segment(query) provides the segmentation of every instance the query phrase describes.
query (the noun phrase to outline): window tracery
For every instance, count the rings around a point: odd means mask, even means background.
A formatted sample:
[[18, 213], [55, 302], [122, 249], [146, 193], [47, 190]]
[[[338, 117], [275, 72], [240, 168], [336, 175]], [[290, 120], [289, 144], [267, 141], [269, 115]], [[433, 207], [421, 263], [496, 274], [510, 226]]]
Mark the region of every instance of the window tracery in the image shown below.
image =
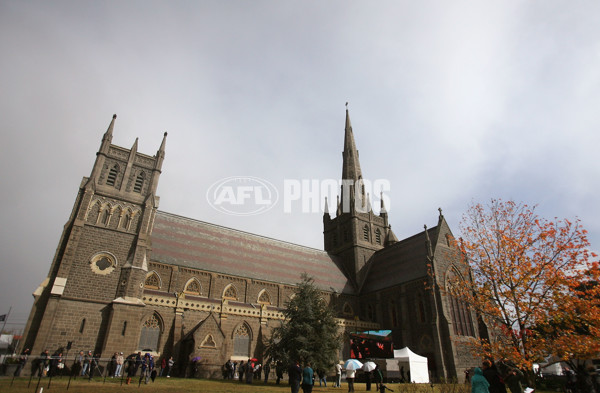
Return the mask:
[[259, 295], [258, 298], [258, 303], [270, 305], [271, 303], [271, 299], [269, 294], [268, 291], [264, 290], [262, 290]]
[[236, 300], [238, 299], [237, 292], [236, 288], [235, 288], [232, 283], [225, 288], [223, 295], [223, 298], [231, 300]]
[[242, 356], [249, 357], [250, 351], [251, 336], [251, 332], [249, 326], [245, 323], [240, 324], [234, 333], [234, 355], [238, 356]]
[[160, 278], [157, 273], [153, 271], [148, 274], [145, 280], [144, 284], [144, 288], [151, 289], [160, 289], [161, 285], [161, 281]]
[[156, 313], [152, 313], [142, 324], [139, 344], [138, 346], [140, 350], [147, 351], [151, 351], [158, 352], [158, 347], [159, 341], [162, 328], [162, 324], [160, 319]]
[[190, 279], [192, 280], [189, 280], [184, 289], [184, 293], [190, 294], [193, 295], [200, 295], [201, 293], [201, 286], [198, 280], [194, 278]]

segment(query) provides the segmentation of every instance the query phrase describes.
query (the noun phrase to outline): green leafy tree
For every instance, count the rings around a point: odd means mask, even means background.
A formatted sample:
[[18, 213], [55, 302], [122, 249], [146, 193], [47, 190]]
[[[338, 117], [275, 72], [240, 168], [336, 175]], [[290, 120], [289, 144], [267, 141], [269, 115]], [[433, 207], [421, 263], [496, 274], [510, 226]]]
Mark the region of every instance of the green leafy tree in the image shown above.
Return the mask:
[[320, 290], [315, 287], [313, 279], [305, 273], [301, 276], [302, 280], [297, 286], [294, 296], [286, 305], [284, 313], [285, 318], [281, 325], [274, 329], [271, 336], [268, 340], [266, 353], [269, 358], [288, 364], [293, 361], [298, 360], [302, 362], [310, 361], [313, 368], [327, 370], [332, 368], [337, 361], [339, 350], [343, 341], [332, 309], [322, 297]]

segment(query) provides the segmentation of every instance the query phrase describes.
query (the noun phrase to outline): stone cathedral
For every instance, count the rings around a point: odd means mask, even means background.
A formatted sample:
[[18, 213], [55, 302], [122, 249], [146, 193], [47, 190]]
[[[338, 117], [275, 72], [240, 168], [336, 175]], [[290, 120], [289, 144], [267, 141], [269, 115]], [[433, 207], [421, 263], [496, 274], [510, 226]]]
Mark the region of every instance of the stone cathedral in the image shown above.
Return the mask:
[[[264, 345], [273, 328], [283, 321], [282, 311], [304, 272], [311, 276], [337, 314], [340, 329], [347, 332], [388, 329], [395, 348], [410, 347], [414, 352], [427, 357], [431, 378], [462, 378], [464, 370], [477, 364], [463, 342], [486, 334], [484, 326], [467, 306], [449, 297], [443, 289], [452, 275], [467, 273], [452, 240], [452, 233], [440, 209], [437, 226], [425, 229], [403, 240], [398, 240], [391, 229], [384, 205], [377, 215], [370, 209], [355, 209], [357, 191], [340, 197], [337, 208], [326, 209], [323, 218], [324, 250], [309, 248], [160, 211], [157, 190], [166, 148], [167, 133], [154, 156], [137, 152], [137, 138], [131, 149], [111, 144], [116, 119], [115, 115], [103, 137], [90, 175], [82, 179], [71, 213], [65, 225], [47, 277], [33, 293], [34, 303], [26, 326], [22, 348], [29, 348], [35, 356], [47, 348], [51, 353], [70, 344], [72, 351], [91, 350], [106, 358], [117, 352], [152, 352], [158, 356], [174, 356], [180, 374], [192, 357], [201, 357], [199, 370], [204, 377], [220, 377], [221, 367], [227, 360], [263, 359]], [[346, 109], [342, 170], [342, 179], [355, 182], [363, 178], [349, 116]], [[349, 358], [350, 347], [346, 343], [339, 358]]]

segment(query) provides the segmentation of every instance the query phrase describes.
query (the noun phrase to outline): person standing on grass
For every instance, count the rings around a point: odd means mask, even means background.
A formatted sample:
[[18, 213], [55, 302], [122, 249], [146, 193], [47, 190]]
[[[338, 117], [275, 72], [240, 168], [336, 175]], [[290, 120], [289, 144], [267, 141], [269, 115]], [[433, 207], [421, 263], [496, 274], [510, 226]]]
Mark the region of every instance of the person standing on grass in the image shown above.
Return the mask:
[[279, 385], [281, 380], [283, 379], [284, 368], [283, 364], [279, 359], [276, 364], [276, 385]]
[[524, 379], [524, 375], [512, 361], [504, 359], [499, 363], [499, 371], [505, 384], [512, 393], [519, 393], [523, 392], [523, 388], [520, 382]]
[[92, 356], [91, 351], [88, 351], [83, 357], [83, 366], [81, 372], [81, 376], [85, 376], [88, 371]]
[[49, 362], [50, 357], [47, 349], [40, 354], [40, 356], [37, 360], [37, 376], [45, 376]]
[[153, 370], [154, 370], [154, 361], [150, 353], [146, 353], [144, 357], [144, 359], [142, 363], [142, 371], [140, 377], [140, 378], [144, 377], [145, 380], [145, 384], [148, 384], [150, 378]]
[[323, 369], [320, 369], [316, 371], [319, 379], [319, 386], [327, 386], [327, 382], [326, 373]]
[[490, 360], [487, 359], [483, 361], [483, 374], [486, 379], [490, 385], [488, 389], [490, 393], [507, 393], [505, 385], [494, 363]]
[[135, 357], [135, 363], [134, 367], [133, 376], [135, 376], [136, 375], [138, 370], [142, 363], [142, 357], [141, 352], [138, 352], [136, 356]]
[[167, 366], [168, 368], [166, 373], [166, 377], [169, 378], [170, 378], [170, 373], [175, 362], [174, 361], [172, 356], [170, 356], [168, 361], [167, 362]]
[[264, 383], [267, 384], [268, 382], [269, 375], [271, 368], [270, 363], [267, 361], [265, 364], [264, 369]]
[[376, 385], [376, 390], [380, 390], [380, 386], [379, 385], [383, 383], [383, 376], [380, 368], [379, 367], [377, 364], [373, 372], [374, 376], [374, 380]]
[[98, 367], [100, 356], [100, 355], [101, 354], [97, 353], [90, 358], [90, 364], [89, 377], [90, 381], [93, 377], [93, 374], [94, 372]]
[[27, 362], [29, 355], [30, 350], [29, 349], [25, 349], [19, 358], [19, 362], [14, 374], [15, 377], [19, 377], [22, 370], [25, 366]]
[[290, 365], [288, 372], [289, 380], [290, 381], [291, 393], [299, 393], [300, 385], [301, 380], [302, 382], [302, 370], [299, 361], [295, 361], [294, 363]]
[[489, 393], [489, 387], [490, 385], [486, 378], [484, 377], [482, 369], [478, 367], [476, 367], [471, 378], [471, 393]]
[[135, 367], [136, 361], [135, 357], [129, 356], [127, 359], [127, 371], [126, 369], [127, 375], [126, 384], [128, 385], [130, 384], [132, 379], [135, 375], [135, 371], [136, 369]]
[[160, 371], [158, 376], [161, 377], [162, 377], [163, 373], [165, 373], [165, 370], [167, 366], [167, 361], [166, 357], [163, 356], [161, 362], [161, 366]]
[[254, 375], [254, 364], [250, 362], [252, 361], [249, 358], [248, 361], [246, 363], [246, 383], [248, 384], [252, 384], [253, 379]]
[[241, 360], [239, 366], [239, 372], [238, 370], [239, 377], [239, 381], [242, 382], [244, 381], [244, 374], [246, 367], [246, 366], [243, 360]]
[[335, 366], [336, 378], [336, 380], [334, 384], [334, 387], [341, 387], [342, 366], [339, 362], [338, 362]]
[[311, 363], [307, 361], [306, 365], [302, 371], [302, 389], [304, 393], [311, 393], [312, 391], [314, 380], [314, 372], [312, 368], [311, 367]]
[[346, 378], [348, 385], [348, 392], [354, 392], [354, 380], [356, 372], [355, 370], [351, 370], [347, 369], [346, 372]]
[[121, 352], [117, 355], [116, 362], [116, 367], [114, 375], [115, 379], [116, 378], [121, 376], [122, 368], [124, 363], [124, 359], [123, 352]]

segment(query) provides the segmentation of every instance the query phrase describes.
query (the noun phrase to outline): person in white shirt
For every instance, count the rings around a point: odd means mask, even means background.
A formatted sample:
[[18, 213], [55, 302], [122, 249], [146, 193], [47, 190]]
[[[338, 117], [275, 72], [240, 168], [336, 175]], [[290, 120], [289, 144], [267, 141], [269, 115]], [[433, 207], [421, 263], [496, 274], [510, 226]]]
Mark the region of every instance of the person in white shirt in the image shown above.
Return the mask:
[[334, 387], [341, 387], [341, 378], [342, 370], [342, 366], [339, 362], [335, 365], [336, 379], [336, 380], [334, 384]]
[[348, 384], [348, 392], [354, 392], [354, 380], [356, 371], [354, 370], [346, 370], [346, 380]]

